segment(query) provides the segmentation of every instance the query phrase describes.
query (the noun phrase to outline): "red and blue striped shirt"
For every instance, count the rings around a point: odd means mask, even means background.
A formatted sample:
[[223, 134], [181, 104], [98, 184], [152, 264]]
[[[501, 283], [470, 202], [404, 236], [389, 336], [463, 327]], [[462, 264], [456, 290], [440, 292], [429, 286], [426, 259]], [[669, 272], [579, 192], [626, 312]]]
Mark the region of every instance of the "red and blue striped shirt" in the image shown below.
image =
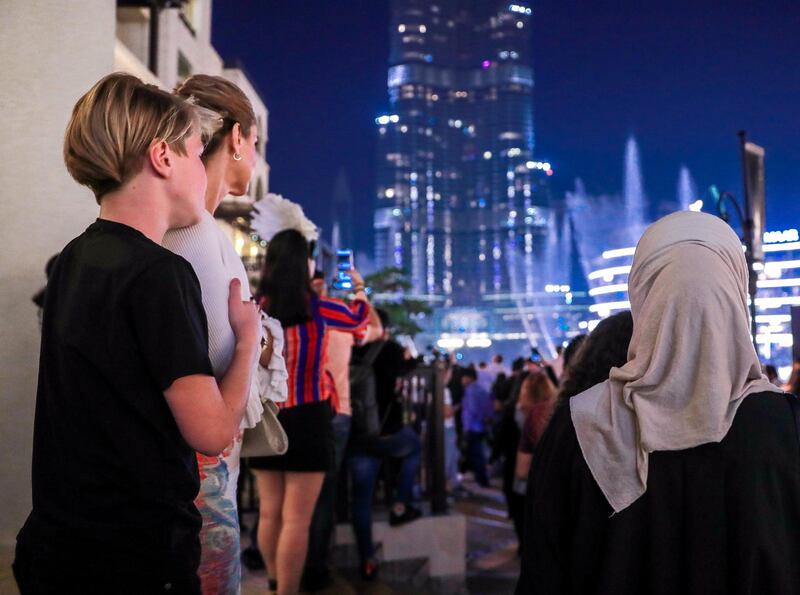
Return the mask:
[[326, 382], [325, 375], [327, 356], [327, 330], [329, 329], [361, 335], [367, 327], [370, 307], [366, 301], [356, 300], [349, 304], [335, 298], [321, 297], [313, 293], [309, 301], [312, 318], [305, 323], [284, 328], [285, 339], [284, 352], [288, 374], [288, 400], [278, 404], [282, 409], [303, 404], [327, 400], [333, 396], [330, 382]]

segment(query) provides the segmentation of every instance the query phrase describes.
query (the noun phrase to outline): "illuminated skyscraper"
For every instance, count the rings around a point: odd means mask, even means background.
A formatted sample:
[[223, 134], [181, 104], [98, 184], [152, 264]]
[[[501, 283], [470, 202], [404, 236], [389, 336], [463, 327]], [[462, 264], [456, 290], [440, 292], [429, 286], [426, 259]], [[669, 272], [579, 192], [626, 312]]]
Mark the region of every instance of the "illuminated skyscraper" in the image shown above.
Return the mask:
[[551, 165], [537, 160], [534, 150], [533, 97], [534, 84], [531, 51], [531, 9], [528, 4], [485, 0], [392, 0], [388, 82], [389, 110], [376, 118], [379, 140], [376, 228], [376, 256], [380, 264], [405, 268], [416, 295], [443, 296], [445, 305], [474, 306], [490, 295], [543, 291], [548, 265], [542, 258], [561, 225], [550, 208], [545, 181], [552, 172]]

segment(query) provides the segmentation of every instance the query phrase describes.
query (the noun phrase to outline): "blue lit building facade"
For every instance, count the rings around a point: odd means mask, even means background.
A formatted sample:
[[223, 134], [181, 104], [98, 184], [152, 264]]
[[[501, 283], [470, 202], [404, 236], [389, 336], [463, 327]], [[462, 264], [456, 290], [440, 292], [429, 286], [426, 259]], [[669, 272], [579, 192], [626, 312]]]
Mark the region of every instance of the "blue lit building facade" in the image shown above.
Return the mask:
[[[378, 133], [377, 209], [375, 219], [377, 262], [383, 266], [398, 266], [407, 272], [414, 294], [447, 306], [481, 307], [484, 296], [539, 290], [534, 256], [559, 224], [547, 193], [546, 180], [553, 173], [549, 163], [537, 161], [534, 151], [533, 84], [530, 23], [532, 10], [527, 4], [488, 0], [392, 0], [387, 112], [376, 118]], [[513, 279], [515, 268], [520, 270], [519, 279]]]

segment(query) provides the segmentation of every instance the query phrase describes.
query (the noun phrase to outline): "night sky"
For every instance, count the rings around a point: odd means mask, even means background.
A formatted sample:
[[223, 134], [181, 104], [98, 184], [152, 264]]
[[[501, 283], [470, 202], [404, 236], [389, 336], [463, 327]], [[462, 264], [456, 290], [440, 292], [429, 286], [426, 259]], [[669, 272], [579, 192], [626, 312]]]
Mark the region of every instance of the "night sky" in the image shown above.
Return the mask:
[[[639, 142], [645, 190], [651, 200], [674, 199], [680, 165], [687, 164], [701, 191], [712, 184], [740, 195], [742, 188], [737, 131], [745, 128], [752, 140], [766, 147], [767, 223], [769, 230], [800, 226], [800, 3], [793, 1], [623, 0], [611, 1], [539, 0], [533, 4], [533, 42], [536, 85], [534, 103], [537, 158], [554, 163], [556, 190], [572, 189], [574, 177], [581, 177], [590, 193], [615, 193], [621, 191], [625, 139], [633, 133]], [[350, 183], [362, 251], [371, 247], [376, 129], [373, 118], [387, 108], [388, 0], [215, 0], [211, 40], [225, 61], [241, 61], [265, 100], [271, 115], [267, 158], [271, 168], [270, 189], [301, 203], [318, 225], [329, 226], [333, 186], [338, 173], [344, 170]]]

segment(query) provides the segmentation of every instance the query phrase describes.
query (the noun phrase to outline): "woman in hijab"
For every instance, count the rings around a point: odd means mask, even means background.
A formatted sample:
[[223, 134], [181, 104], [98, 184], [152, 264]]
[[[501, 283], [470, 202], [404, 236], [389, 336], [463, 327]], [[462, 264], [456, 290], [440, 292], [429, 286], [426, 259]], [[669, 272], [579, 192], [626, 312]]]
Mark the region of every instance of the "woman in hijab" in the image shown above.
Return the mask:
[[740, 241], [726, 223], [705, 213], [679, 212], [661, 219], [645, 232], [636, 251], [628, 283], [634, 327], [626, 365], [611, 370], [609, 379], [576, 396], [558, 409], [534, 456], [527, 496], [525, 549], [517, 593], [697, 595], [800, 593], [800, 458], [794, 397], [784, 394], [764, 377], [750, 337], [747, 298], [748, 272]]

